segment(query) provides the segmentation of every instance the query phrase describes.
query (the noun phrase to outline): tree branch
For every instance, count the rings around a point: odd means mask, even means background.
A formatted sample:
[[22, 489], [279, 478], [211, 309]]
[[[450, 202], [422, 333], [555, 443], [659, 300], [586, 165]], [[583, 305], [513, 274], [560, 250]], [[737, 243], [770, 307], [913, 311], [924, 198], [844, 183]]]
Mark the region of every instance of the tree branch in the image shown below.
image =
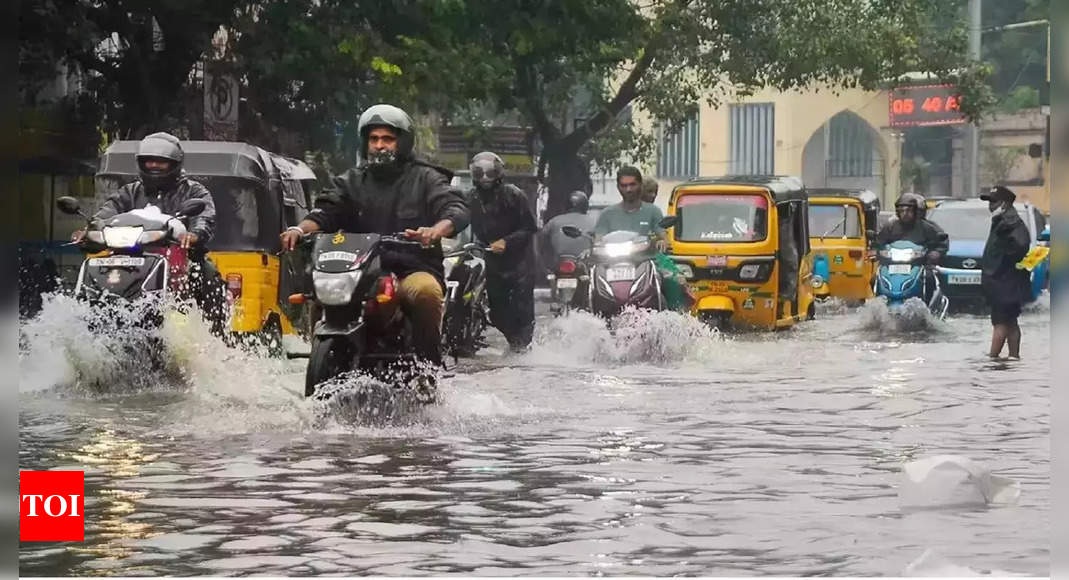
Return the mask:
[[625, 80], [620, 86], [612, 100], [592, 117], [563, 138], [561, 147], [565, 149], [578, 151], [580, 147], [609, 125], [616, 116], [622, 111], [639, 95], [638, 84], [651, 67], [655, 58], [658, 47], [662, 39], [660, 33], [651, 38], [644, 48], [641, 56]]
[[542, 95], [535, 85], [533, 69], [529, 64], [525, 63], [518, 66], [516, 73], [517, 85], [520, 96], [532, 118], [536, 129], [543, 140], [543, 147], [560, 140], [560, 132], [553, 124], [545, 110], [542, 101]]

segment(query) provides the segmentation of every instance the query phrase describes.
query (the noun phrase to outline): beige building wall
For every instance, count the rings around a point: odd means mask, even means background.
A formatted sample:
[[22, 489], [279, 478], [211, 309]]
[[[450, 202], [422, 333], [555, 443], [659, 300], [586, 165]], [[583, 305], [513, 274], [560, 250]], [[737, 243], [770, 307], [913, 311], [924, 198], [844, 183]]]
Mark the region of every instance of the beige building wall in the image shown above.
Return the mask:
[[[888, 93], [857, 90], [845, 90], [835, 93], [823, 90], [781, 92], [767, 89], [736, 103], [774, 103], [774, 165], [776, 174], [789, 175], [812, 179], [813, 171], [805, 171], [804, 163], [807, 143], [816, 148], [823, 163], [825, 125], [838, 113], [849, 110], [871, 127], [877, 157], [874, 161], [874, 173], [879, 174], [878, 191], [885, 206], [892, 204], [899, 187], [899, 161], [901, 132], [889, 128]], [[730, 118], [729, 108], [727, 102], [718, 109], [702, 104], [699, 121], [700, 140], [699, 171], [700, 176], [719, 176], [729, 173], [731, 161], [729, 122]], [[672, 188], [681, 181], [660, 179], [658, 204], [665, 207]], [[822, 170], [815, 182], [806, 182], [809, 187], [824, 187]], [[655, 175], [655, 162], [645, 169]]]

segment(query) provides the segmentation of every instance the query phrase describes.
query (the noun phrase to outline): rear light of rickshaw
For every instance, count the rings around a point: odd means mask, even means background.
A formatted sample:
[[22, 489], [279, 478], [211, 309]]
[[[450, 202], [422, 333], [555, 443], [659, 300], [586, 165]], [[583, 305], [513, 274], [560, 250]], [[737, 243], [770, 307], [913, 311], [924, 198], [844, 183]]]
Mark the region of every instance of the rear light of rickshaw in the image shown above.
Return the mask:
[[241, 274], [235, 273], [231, 273], [226, 276], [228, 293], [232, 301], [236, 301], [241, 298], [242, 293], [243, 279]]

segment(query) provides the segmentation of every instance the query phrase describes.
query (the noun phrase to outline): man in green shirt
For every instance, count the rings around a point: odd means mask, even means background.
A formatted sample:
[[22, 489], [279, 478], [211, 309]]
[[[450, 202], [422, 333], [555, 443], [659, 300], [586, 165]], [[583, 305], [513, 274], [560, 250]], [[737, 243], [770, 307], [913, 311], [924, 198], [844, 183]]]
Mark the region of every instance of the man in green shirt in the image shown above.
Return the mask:
[[634, 166], [624, 166], [617, 173], [617, 186], [623, 200], [621, 203], [608, 207], [602, 211], [595, 226], [595, 236], [599, 238], [613, 231], [630, 231], [643, 235], [656, 234], [658, 241], [658, 248], [663, 251], [665, 244], [665, 232], [658, 224], [664, 216], [660, 209], [652, 203], [644, 202], [641, 197], [642, 189], [642, 173]]
[[595, 239], [615, 231], [629, 231], [644, 235], [655, 234], [658, 253], [653, 258], [662, 277], [662, 288], [668, 308], [672, 310], [685, 311], [689, 309], [693, 300], [685, 284], [685, 280], [678, 268], [664, 253], [667, 247], [667, 238], [665, 230], [659, 225], [664, 215], [655, 204], [643, 201], [642, 173], [634, 166], [624, 166], [617, 172], [617, 185], [623, 201], [602, 211], [595, 226]]

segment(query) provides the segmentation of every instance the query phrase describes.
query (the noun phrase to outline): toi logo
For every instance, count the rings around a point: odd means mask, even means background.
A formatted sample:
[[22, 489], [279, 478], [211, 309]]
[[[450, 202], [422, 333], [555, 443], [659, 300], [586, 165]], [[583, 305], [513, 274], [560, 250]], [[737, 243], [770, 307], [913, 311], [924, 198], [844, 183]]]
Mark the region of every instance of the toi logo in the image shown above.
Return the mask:
[[84, 471], [21, 471], [19, 475], [20, 481], [19, 521], [19, 541], [84, 541]]

